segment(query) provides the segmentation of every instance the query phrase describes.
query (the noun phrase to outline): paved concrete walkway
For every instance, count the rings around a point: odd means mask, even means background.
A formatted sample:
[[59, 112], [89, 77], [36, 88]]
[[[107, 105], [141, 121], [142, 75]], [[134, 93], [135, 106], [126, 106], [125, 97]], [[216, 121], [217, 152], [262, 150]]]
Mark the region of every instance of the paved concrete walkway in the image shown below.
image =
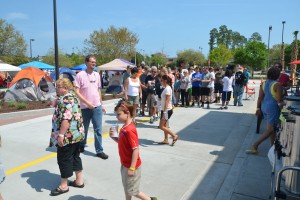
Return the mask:
[[[140, 149], [142, 161], [142, 174], [141, 191], [152, 196], [157, 196], [161, 200], [248, 200], [269, 199], [271, 167], [266, 156], [270, 143], [266, 141], [260, 148], [260, 155], [248, 155], [244, 153], [259, 136], [256, 132], [256, 119], [255, 115], [256, 101], [249, 100], [244, 102], [244, 107], [229, 106], [228, 110], [218, 110], [220, 104], [211, 105], [211, 109], [189, 108], [176, 108], [170, 122], [171, 129], [181, 137], [174, 147], [167, 145], [158, 145], [157, 142], [163, 141], [163, 132], [157, 128], [158, 122], [151, 124], [145, 120], [137, 125], [140, 141]], [[84, 181], [86, 186], [82, 189], [72, 187], [68, 193], [55, 197], [49, 197], [50, 190], [58, 185], [60, 176], [56, 160], [55, 148], [48, 148], [49, 137], [51, 128], [51, 115], [44, 116], [24, 121], [0, 126], [0, 130], [3, 145], [0, 152], [0, 156], [6, 167], [8, 175], [4, 183], [0, 185], [0, 191], [5, 199], [45, 199], [94, 200], [98, 199], [115, 200], [124, 199], [123, 190], [119, 171], [120, 167], [117, 144], [109, 138], [107, 133], [110, 126], [116, 122], [113, 110], [116, 100], [105, 101], [107, 112], [103, 120], [103, 143], [105, 151], [110, 157], [106, 160], [95, 157], [93, 142], [92, 126], [88, 138], [89, 144], [82, 156], [84, 170]], [[261, 133], [264, 129], [266, 124], [262, 124]], [[142, 121], [148, 118], [137, 118]], [[258, 92], [258, 83], [255, 86]], [[70, 180], [74, 180], [73, 176]]]

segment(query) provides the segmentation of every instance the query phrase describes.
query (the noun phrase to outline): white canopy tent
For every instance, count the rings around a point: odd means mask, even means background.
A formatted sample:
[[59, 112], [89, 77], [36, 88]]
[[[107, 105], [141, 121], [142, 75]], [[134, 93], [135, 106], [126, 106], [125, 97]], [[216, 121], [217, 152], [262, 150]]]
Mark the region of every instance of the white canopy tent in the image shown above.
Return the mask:
[[21, 69], [18, 67], [5, 63], [4, 62], [0, 60], [0, 72], [9, 72], [9, 74], [13, 76], [17, 74], [16, 73], [20, 71]]
[[116, 59], [108, 63], [104, 64], [100, 66], [99, 65], [97, 70], [99, 73], [102, 69], [102, 71], [105, 70], [121, 71], [126, 70], [128, 65], [134, 66], [134, 64], [130, 62], [123, 59]]

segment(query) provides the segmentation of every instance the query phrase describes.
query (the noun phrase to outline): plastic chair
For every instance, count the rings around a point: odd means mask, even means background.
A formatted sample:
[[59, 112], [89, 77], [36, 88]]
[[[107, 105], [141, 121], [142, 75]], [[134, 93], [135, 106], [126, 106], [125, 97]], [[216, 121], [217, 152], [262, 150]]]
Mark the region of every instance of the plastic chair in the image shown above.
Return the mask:
[[248, 100], [252, 99], [255, 100], [255, 95], [256, 91], [255, 93], [255, 88], [250, 88], [249, 89], [248, 84], [246, 84], [246, 93], [245, 91], [246, 95], [245, 99]]

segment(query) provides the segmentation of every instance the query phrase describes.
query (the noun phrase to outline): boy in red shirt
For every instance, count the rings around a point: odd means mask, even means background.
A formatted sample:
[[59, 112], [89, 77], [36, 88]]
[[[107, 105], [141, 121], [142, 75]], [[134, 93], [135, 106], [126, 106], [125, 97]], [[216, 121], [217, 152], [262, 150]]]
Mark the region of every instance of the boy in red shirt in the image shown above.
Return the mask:
[[115, 137], [114, 130], [110, 129], [110, 137], [118, 143], [119, 154], [121, 163], [121, 171], [122, 181], [125, 193], [126, 200], [131, 200], [132, 196], [144, 200], [157, 200], [157, 197], [148, 197], [143, 193], [139, 191], [139, 188], [141, 176], [141, 160], [139, 154], [139, 149], [138, 136], [137, 131], [135, 125], [132, 121], [133, 111], [133, 105], [130, 104], [124, 101], [120, 101], [117, 105], [114, 110], [117, 118], [119, 122], [124, 123], [123, 127], [121, 129], [118, 137]]

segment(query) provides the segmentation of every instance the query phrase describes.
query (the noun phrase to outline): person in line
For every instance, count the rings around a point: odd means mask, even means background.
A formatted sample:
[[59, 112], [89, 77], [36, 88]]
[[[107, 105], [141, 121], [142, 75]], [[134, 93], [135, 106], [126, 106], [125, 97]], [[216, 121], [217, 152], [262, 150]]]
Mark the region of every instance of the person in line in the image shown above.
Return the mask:
[[171, 89], [172, 80], [167, 75], [163, 75], [161, 80], [162, 84], [164, 87], [164, 89], [161, 95], [161, 115], [160, 119], [159, 128], [164, 131], [164, 140], [158, 144], [169, 144], [168, 137], [168, 135], [171, 135], [173, 139], [171, 146], [172, 145], [173, 147], [178, 139], [178, 135], [174, 134], [170, 129], [168, 126], [168, 121], [171, 117], [173, 113], [173, 106], [171, 97], [172, 95], [172, 87]]
[[[1, 163], [1, 159], [0, 162], [0, 185], [5, 179], [5, 170], [3, 164]], [[3, 200], [3, 198], [0, 192], [0, 200]], [[0, 148], [2, 143], [1, 142], [1, 134], [0, 137]]]
[[133, 66], [129, 65], [128, 65], [126, 70], [124, 70], [124, 72], [122, 76], [122, 80], [123, 90], [124, 93], [124, 89], [125, 81], [128, 80], [126, 79], [130, 77], [131, 68], [133, 68]]
[[177, 107], [180, 99], [179, 95], [180, 97], [180, 85], [181, 75], [182, 74], [178, 73], [176, 74], [175, 75], [174, 91], [175, 103], [174, 102], [175, 107]]
[[144, 73], [139, 77], [142, 90], [142, 95], [140, 107], [141, 107], [140, 113], [139, 115], [140, 117], [145, 116], [145, 107], [147, 99], [147, 94], [148, 96], [147, 89], [146, 82], [145, 82], [149, 72], [150, 68], [147, 66], [144, 67]]
[[59, 97], [53, 116], [52, 121], [52, 129], [50, 142], [50, 146], [57, 146], [57, 162], [60, 170], [61, 178], [60, 185], [55, 189], [51, 191], [51, 196], [55, 196], [60, 195], [69, 191], [68, 184], [68, 178], [72, 176], [75, 170], [76, 180], [70, 183], [69, 185], [75, 187], [79, 188], [83, 188], [84, 186], [82, 174], [83, 167], [82, 166], [82, 161], [80, 157], [80, 144], [84, 137], [84, 127], [82, 121], [82, 117], [78, 99], [71, 90], [73, 90], [73, 85], [68, 78], [64, 78], [56, 81], [56, 90]]
[[226, 110], [228, 109], [228, 105], [231, 97], [231, 94], [233, 90], [232, 85], [233, 79], [232, 70], [228, 69], [225, 71], [225, 75], [224, 77], [221, 81], [222, 85], [223, 83], [222, 101], [222, 106], [220, 108], [221, 110], [225, 109]]
[[245, 87], [246, 77], [243, 72], [243, 67], [241, 66], [239, 66], [238, 70], [235, 74], [235, 86], [233, 90], [234, 96], [234, 106], [243, 106], [242, 99], [243, 101], [243, 95]]
[[221, 82], [222, 78], [223, 80], [224, 74], [223, 68], [221, 65], [221, 68], [220, 66], [218, 70], [217, 68], [217, 73], [215, 75], [215, 89], [214, 91], [215, 99], [214, 103], [220, 103], [221, 98], [223, 90], [223, 86]]
[[211, 78], [211, 80], [209, 84], [210, 92], [210, 101], [212, 104], [215, 100], [214, 101], [214, 96], [215, 80], [215, 74], [214, 69], [213, 67], [209, 67], [209, 71]]
[[189, 107], [189, 89], [190, 81], [188, 71], [187, 69], [184, 69], [182, 70], [184, 75], [181, 78], [180, 83], [181, 81], [180, 85], [181, 97], [181, 103], [182, 101], [181, 107]]
[[155, 82], [157, 78], [157, 68], [156, 66], [152, 66], [151, 69], [151, 74], [147, 76], [146, 81], [145, 79], [148, 94], [147, 97], [147, 104], [149, 111], [150, 123], [153, 124], [157, 106], [157, 101], [155, 98], [156, 91], [155, 90]]
[[139, 190], [140, 185], [141, 177], [141, 165], [142, 163], [140, 157], [139, 148], [138, 135], [137, 130], [135, 125], [132, 121], [133, 111], [133, 105], [130, 104], [124, 101], [120, 101], [114, 109], [117, 118], [119, 122], [124, 124], [120, 130], [119, 137], [114, 137], [114, 130], [110, 129], [110, 136], [114, 141], [118, 143], [119, 154], [121, 163], [121, 173], [122, 181], [125, 193], [126, 200], [131, 200], [133, 195], [134, 197], [144, 200], [157, 200], [157, 197], [149, 197]]
[[131, 69], [131, 76], [125, 80], [124, 91], [125, 100], [129, 102], [133, 105], [133, 121], [136, 125], [136, 113], [139, 102], [139, 99], [142, 98], [142, 92], [141, 87], [140, 80], [137, 76], [138, 71], [137, 67], [135, 67]]
[[94, 144], [96, 152], [96, 156], [106, 160], [109, 156], [104, 153], [102, 143], [102, 118], [103, 112], [106, 112], [102, 100], [100, 74], [93, 71], [96, 65], [96, 57], [90, 55], [85, 58], [85, 63], [87, 67], [86, 70], [81, 71], [76, 75], [75, 86], [75, 94], [79, 97], [80, 101], [80, 107], [82, 111], [83, 121], [84, 126], [85, 130], [85, 137], [81, 144], [80, 151], [83, 152], [86, 144], [89, 126], [91, 119], [93, 124], [94, 132]]
[[267, 73], [267, 80], [260, 86], [259, 95], [257, 103], [256, 115], [260, 115], [263, 113], [264, 118], [267, 120], [267, 128], [265, 131], [253, 145], [251, 150], [247, 150], [246, 153], [253, 154], [257, 154], [259, 145], [270, 136], [271, 146], [275, 140], [275, 136], [274, 127], [278, 125], [279, 122], [280, 112], [283, 106], [283, 88], [280, 83], [276, 81], [280, 75], [280, 69], [277, 67], [271, 67]]
[[210, 107], [210, 90], [209, 83], [211, 82], [212, 78], [212, 76], [210, 72], [209, 71], [207, 66], [206, 65], [203, 69], [201, 84], [201, 100], [202, 102], [201, 106], [203, 109], [205, 100], [206, 98], [207, 108], [208, 110]]
[[199, 71], [199, 66], [196, 65], [194, 69], [195, 69], [195, 73], [192, 74], [191, 84], [192, 86], [192, 102], [191, 106], [193, 107], [195, 104], [195, 100], [197, 103], [198, 107], [200, 107], [200, 102], [201, 98], [200, 94], [200, 90], [202, 75]]

